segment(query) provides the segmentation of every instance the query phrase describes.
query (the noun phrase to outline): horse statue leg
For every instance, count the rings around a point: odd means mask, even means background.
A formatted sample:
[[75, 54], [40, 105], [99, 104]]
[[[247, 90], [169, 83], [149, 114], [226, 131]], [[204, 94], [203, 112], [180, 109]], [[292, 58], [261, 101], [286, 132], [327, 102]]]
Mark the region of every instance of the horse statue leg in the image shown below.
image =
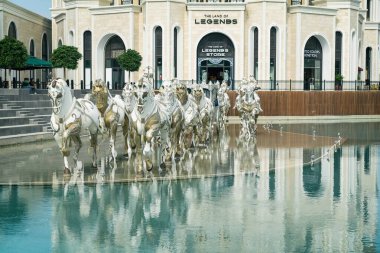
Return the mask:
[[130, 132], [129, 125], [129, 120], [127, 116], [128, 115], [124, 115], [124, 119], [125, 119], [122, 125], [123, 134], [124, 140], [124, 154], [123, 156], [128, 159], [130, 151], [129, 153], [129, 146], [128, 142], [129, 136], [129, 130]]
[[115, 165], [116, 163], [117, 152], [115, 148], [115, 144], [117, 129], [118, 118], [117, 113], [115, 113], [111, 110], [110, 110], [106, 112], [104, 119], [106, 127], [110, 130], [110, 137], [109, 148], [111, 153], [111, 157], [113, 160]]
[[64, 160], [64, 175], [71, 175], [71, 172], [69, 167], [68, 156], [70, 155], [70, 151], [68, 147], [68, 140], [64, 139], [63, 134], [62, 136], [57, 134], [56, 133], [55, 138], [57, 143], [59, 147]]
[[98, 135], [98, 130], [96, 126], [92, 127], [94, 128], [89, 128], [90, 136], [90, 148], [92, 148], [92, 166], [93, 168], [97, 168], [97, 149], [98, 145], [97, 141]]

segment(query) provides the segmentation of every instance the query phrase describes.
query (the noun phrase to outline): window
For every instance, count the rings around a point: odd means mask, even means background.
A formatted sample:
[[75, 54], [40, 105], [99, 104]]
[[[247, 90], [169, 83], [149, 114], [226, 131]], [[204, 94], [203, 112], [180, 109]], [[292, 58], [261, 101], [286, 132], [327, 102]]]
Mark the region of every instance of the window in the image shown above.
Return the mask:
[[367, 47], [366, 50], [366, 63], [365, 72], [366, 70], [365, 75], [365, 79], [367, 83], [366, 83], [368, 86], [371, 79], [371, 69], [372, 59], [371, 61], [372, 55], [372, 49], [371, 47]]
[[34, 44], [34, 40], [32, 39], [30, 42], [29, 49], [29, 53], [31, 56], [35, 56]]
[[178, 27], [174, 28], [174, 50], [173, 54], [174, 60], [173, 58], [174, 72], [174, 78], [178, 77], [177, 76], [178, 62], [178, 28], [176, 28]]
[[258, 47], [259, 49], [258, 40], [258, 27], [254, 28], [254, 54], [253, 58], [254, 62], [254, 69], [253, 74], [255, 79], [257, 80], [258, 78]]
[[367, 0], [366, 2], [367, 6], [366, 5], [367, 9], [366, 18], [367, 20], [371, 20], [371, 5], [372, 1], [371, 0]]
[[16, 27], [14, 23], [15, 22], [11, 22], [9, 26], [8, 33], [8, 37], [10, 37], [16, 39], [17, 39], [17, 36]]
[[91, 49], [92, 45], [92, 36], [91, 31], [85, 31], [83, 35], [83, 61], [84, 67], [83, 65], [84, 73], [84, 83], [86, 90], [87, 88], [89, 89], [90, 88], [91, 74], [91, 65], [92, 53]]
[[341, 65], [342, 57], [342, 33], [340, 32], [336, 32], [335, 50], [335, 73], [336, 75], [341, 74], [342, 64]]
[[155, 88], [157, 89], [161, 86], [162, 82], [162, 28], [157, 26], [154, 32], [154, 47], [155, 53], [154, 51], [155, 59], [154, 57], [155, 71]]
[[276, 87], [276, 67], [277, 61], [276, 63], [277, 51], [276, 49], [277, 45], [277, 31], [275, 27], [272, 27], [270, 31], [270, 75], [271, 85], [271, 89], [275, 89]]
[[[44, 60], [48, 60], [48, 43], [47, 36], [48, 35], [44, 34], [42, 40], [42, 59]], [[42, 69], [42, 77], [41, 75], [42, 82], [46, 82], [48, 79], [48, 71], [46, 69]]]

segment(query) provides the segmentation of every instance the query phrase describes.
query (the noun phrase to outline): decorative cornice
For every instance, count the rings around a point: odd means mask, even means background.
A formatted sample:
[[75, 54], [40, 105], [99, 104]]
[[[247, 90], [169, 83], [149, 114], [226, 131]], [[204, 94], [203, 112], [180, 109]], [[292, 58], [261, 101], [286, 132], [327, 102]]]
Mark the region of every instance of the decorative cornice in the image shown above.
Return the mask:
[[19, 6], [13, 3], [6, 0], [0, 0], [0, 10], [6, 13], [13, 15], [17, 17], [42, 26], [49, 27], [51, 28], [51, 19], [49, 19], [33, 12]]
[[187, 10], [190, 11], [245, 11], [246, 7], [246, 3], [235, 3], [237, 2], [231, 3], [227, 3], [201, 2], [202, 3], [198, 2], [194, 3], [187, 3]]
[[55, 16], [53, 16], [53, 20], [54, 19], [56, 23], [58, 23], [62, 21], [66, 18], [66, 13], [62, 13], [62, 12], [60, 13]]
[[337, 12], [337, 9], [334, 9], [322, 7], [308, 6], [297, 5], [293, 6], [289, 6], [288, 9], [288, 13], [293, 14], [299, 13], [304, 14], [312, 14], [321, 15], [332, 16], [336, 16]]
[[104, 15], [108, 14], [125, 13], [135, 12], [137, 13], [141, 12], [141, 6], [135, 5], [120, 5], [116, 6], [106, 6], [93, 8], [89, 8], [90, 13], [93, 15]]
[[326, 6], [329, 8], [346, 9], [350, 9], [357, 10], [361, 9], [360, 6], [360, 1], [356, 0], [335, 0], [331, 1], [327, 1], [326, 3]]
[[364, 29], [367, 30], [375, 30], [380, 31], [380, 22], [375, 22], [367, 21], [366, 23], [365, 21]]

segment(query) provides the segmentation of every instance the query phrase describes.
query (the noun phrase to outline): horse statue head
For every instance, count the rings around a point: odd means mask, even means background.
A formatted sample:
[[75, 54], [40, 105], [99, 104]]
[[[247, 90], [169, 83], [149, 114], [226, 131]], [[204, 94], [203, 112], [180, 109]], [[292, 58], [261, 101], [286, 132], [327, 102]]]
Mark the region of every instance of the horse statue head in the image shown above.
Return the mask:
[[170, 106], [171, 105], [176, 101], [176, 87], [173, 81], [164, 81], [161, 87], [160, 88], [160, 94], [162, 99], [164, 103]]
[[202, 85], [198, 84], [196, 84], [193, 89], [192, 92], [195, 99], [197, 103], [198, 105], [204, 97], [205, 96], [204, 93]]
[[125, 108], [128, 114], [129, 114], [133, 111], [135, 104], [136, 101], [134, 95], [134, 86], [130, 83], [126, 83], [122, 91], [122, 96], [125, 104]]
[[138, 112], [141, 113], [143, 112], [144, 108], [148, 108], [153, 105], [152, 101], [154, 98], [154, 94], [153, 85], [148, 77], [148, 76], [145, 75], [135, 84], [134, 89], [134, 95], [136, 100]]
[[65, 115], [65, 114], [72, 104], [73, 100], [73, 96], [72, 96], [70, 88], [69, 88], [64, 80], [59, 78], [57, 79], [52, 79], [48, 84], [48, 95], [51, 101], [54, 115], [55, 114], [61, 116], [61, 117]]
[[178, 99], [181, 103], [183, 105], [185, 105], [186, 104], [188, 100], [188, 96], [187, 85], [185, 83], [181, 82], [175, 82], [175, 87], [176, 91], [175, 92]]
[[95, 98], [96, 102], [96, 105], [98, 109], [101, 113], [103, 115], [106, 110], [108, 106], [108, 100], [109, 94], [108, 89], [104, 81], [100, 79], [98, 79], [94, 81], [92, 88], [92, 94]]

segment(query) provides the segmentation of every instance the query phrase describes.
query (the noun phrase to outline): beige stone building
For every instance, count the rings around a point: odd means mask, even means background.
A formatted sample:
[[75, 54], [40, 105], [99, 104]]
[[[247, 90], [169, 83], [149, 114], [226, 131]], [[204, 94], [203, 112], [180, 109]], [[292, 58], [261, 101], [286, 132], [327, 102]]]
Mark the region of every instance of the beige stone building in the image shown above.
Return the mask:
[[233, 86], [241, 79], [252, 75], [260, 81], [263, 89], [290, 89], [289, 84], [294, 89], [334, 89], [336, 74], [342, 75], [345, 81], [367, 80], [372, 82], [380, 80], [379, 60], [380, 26], [380, 0], [357, 1], [353, 0], [244, 0], [171, 0], [167, 1], [155, 0], [52, 0], [52, 44], [53, 50], [62, 44], [77, 46], [83, 56], [78, 69], [69, 73], [69, 78], [73, 79], [78, 89], [82, 80], [88, 89], [91, 81], [100, 78], [109, 82], [111, 88], [119, 88], [129, 77], [119, 66], [115, 58], [128, 48], [136, 50], [144, 57], [140, 72], [132, 75], [131, 81], [135, 81], [144, 69], [148, 67], [155, 79], [156, 88], [164, 80], [175, 78], [182, 80], [207, 81], [205, 82], [227, 79]]
[[[15, 38], [23, 43], [25, 46], [29, 55], [45, 60], [49, 60], [51, 53], [51, 20], [21, 7], [6, 0], [0, 0], [0, 39], [4, 39], [4, 36], [9, 36]], [[48, 70], [18, 71], [10, 71], [0, 70], [0, 76], [2, 80], [7, 80], [11, 81], [15, 79], [19, 80], [23, 80], [23, 78], [33, 78], [37, 81], [43, 82], [47, 81]]]

